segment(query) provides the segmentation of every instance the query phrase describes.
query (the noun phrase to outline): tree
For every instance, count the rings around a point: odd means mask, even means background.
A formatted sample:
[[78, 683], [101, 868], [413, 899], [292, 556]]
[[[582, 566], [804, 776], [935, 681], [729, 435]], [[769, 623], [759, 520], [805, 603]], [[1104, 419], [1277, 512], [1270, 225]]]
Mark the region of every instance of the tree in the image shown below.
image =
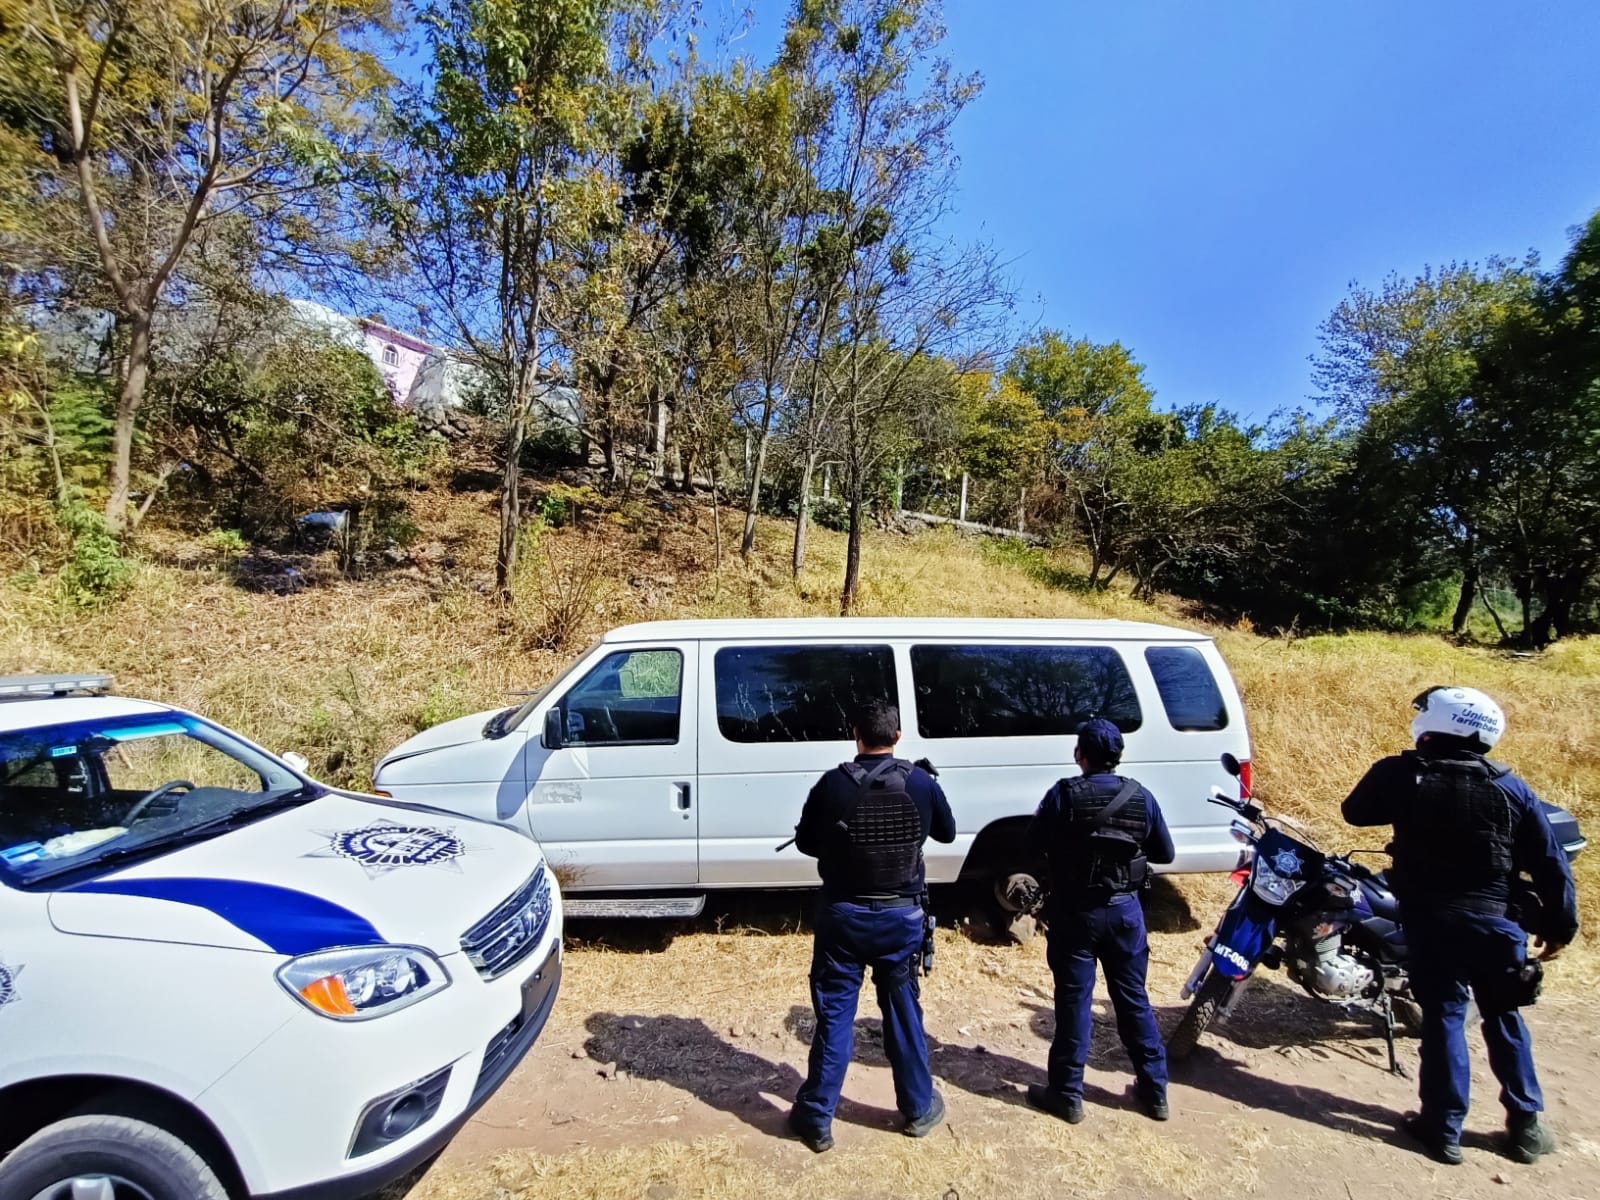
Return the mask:
[[450, 330], [491, 381], [504, 427], [495, 590], [508, 600], [519, 548], [521, 456], [541, 393], [540, 371], [551, 351], [548, 307], [556, 254], [587, 239], [599, 212], [614, 201], [590, 161], [609, 112], [609, 23], [620, 11], [614, 0], [438, 0], [421, 14], [432, 57], [431, 83], [413, 91], [402, 106], [401, 125], [415, 157], [401, 178], [393, 225], [432, 307], [428, 318]]
[[187, 256], [220, 226], [247, 221], [263, 254], [282, 253], [304, 268], [351, 249], [350, 223], [337, 188], [350, 162], [363, 154], [375, 103], [390, 80], [372, 45], [394, 27], [388, 0], [8, 0], [0, 26], [0, 59], [14, 76], [3, 88], [11, 136], [34, 141], [47, 154], [50, 166], [33, 171], [32, 185], [44, 205], [61, 193], [74, 197], [120, 330], [123, 353], [106, 508], [106, 523], [119, 534], [127, 527], [134, 437], [149, 377], [157, 319]]
[[802, 251], [814, 316], [807, 334], [804, 396], [795, 431], [801, 442], [802, 476], [793, 565], [797, 574], [803, 562], [810, 482], [818, 455], [830, 434], [843, 454], [849, 527], [841, 611], [851, 610], [859, 584], [863, 505], [873, 471], [893, 446], [890, 431], [916, 402], [931, 359], [975, 352], [990, 331], [988, 320], [1006, 300], [993, 256], [984, 247], [952, 248], [938, 236], [937, 223], [948, 209], [955, 161], [950, 126], [981, 88], [976, 76], [958, 76], [934, 54], [944, 34], [927, 0], [805, 0], [791, 19], [781, 60], [802, 83], [798, 103], [818, 115], [801, 130], [800, 159], [819, 184], [823, 211]]
[[1420, 561], [1436, 563], [1435, 574], [1454, 567], [1463, 580], [1451, 627], [1461, 633], [1476, 595], [1485, 559], [1484, 539], [1499, 430], [1484, 416], [1480, 358], [1514, 314], [1528, 310], [1536, 284], [1532, 267], [1493, 259], [1482, 268], [1454, 264], [1409, 281], [1391, 276], [1376, 294], [1356, 287], [1325, 323], [1314, 377], [1324, 397], [1354, 436], [1353, 484], [1364, 501], [1355, 518], [1372, 532], [1371, 543], [1392, 550], [1396, 573], [1408, 572]]
[[1579, 629], [1579, 607], [1600, 566], [1600, 212], [1580, 230], [1558, 272], [1540, 277], [1533, 302], [1511, 308], [1499, 327], [1494, 341], [1478, 353], [1478, 413], [1490, 450], [1484, 523], [1486, 558], [1510, 578], [1521, 602], [1524, 641], [1537, 647]]
[[1099, 345], [1082, 338], [1070, 341], [1057, 331], [1046, 331], [1014, 351], [1005, 375], [1036, 403], [1050, 426], [1047, 466], [1069, 499], [1075, 527], [1091, 554], [1090, 586], [1108, 586], [1125, 564], [1124, 526], [1126, 499], [1123, 476], [1145, 456], [1166, 447], [1179, 432], [1172, 419], [1152, 411], [1153, 393], [1143, 381], [1143, 368], [1120, 343]]

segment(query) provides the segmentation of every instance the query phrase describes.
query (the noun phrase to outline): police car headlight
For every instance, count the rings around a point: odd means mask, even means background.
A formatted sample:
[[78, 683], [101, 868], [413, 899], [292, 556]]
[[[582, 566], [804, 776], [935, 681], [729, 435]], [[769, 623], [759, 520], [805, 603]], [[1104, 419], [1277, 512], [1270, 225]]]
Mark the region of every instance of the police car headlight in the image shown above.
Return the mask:
[[382, 946], [326, 950], [298, 957], [278, 968], [277, 979], [288, 992], [318, 1014], [337, 1020], [367, 1020], [402, 1009], [450, 985], [450, 977], [441, 961], [431, 953], [418, 947]]

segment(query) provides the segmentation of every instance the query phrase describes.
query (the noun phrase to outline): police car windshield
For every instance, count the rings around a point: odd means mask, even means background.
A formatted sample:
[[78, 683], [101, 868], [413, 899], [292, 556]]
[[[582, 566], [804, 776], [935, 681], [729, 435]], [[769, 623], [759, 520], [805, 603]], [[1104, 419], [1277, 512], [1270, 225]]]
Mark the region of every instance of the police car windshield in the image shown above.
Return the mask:
[[69, 872], [91, 871], [99, 861], [125, 860], [143, 846], [154, 852], [214, 833], [220, 819], [267, 809], [316, 791], [288, 768], [214, 726], [184, 713], [157, 713], [0, 733], [0, 879], [26, 884]]

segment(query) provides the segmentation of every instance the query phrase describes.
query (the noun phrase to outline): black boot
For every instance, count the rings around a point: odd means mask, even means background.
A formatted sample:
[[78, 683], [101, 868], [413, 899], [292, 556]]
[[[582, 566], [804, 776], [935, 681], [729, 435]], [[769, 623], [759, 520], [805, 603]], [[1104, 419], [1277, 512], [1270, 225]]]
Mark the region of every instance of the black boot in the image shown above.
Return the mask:
[[1431, 1123], [1425, 1121], [1419, 1113], [1404, 1117], [1401, 1127], [1405, 1133], [1424, 1148], [1435, 1160], [1450, 1165], [1459, 1165], [1464, 1161], [1459, 1140], [1448, 1138]]
[[1070, 1124], [1077, 1124], [1083, 1120], [1084, 1112], [1081, 1098], [1069, 1097], [1056, 1092], [1043, 1085], [1031, 1084], [1027, 1088], [1027, 1099], [1030, 1105], [1059, 1118]]
[[1541, 1156], [1553, 1153], [1557, 1149], [1555, 1139], [1536, 1113], [1524, 1118], [1507, 1119], [1507, 1136], [1509, 1152], [1514, 1161], [1525, 1164], [1532, 1164]]

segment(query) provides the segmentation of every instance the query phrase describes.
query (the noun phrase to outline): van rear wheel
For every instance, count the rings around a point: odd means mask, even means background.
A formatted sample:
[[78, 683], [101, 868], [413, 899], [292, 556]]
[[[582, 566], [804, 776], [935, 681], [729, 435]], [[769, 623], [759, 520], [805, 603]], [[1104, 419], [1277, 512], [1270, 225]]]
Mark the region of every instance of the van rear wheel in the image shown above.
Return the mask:
[[155, 1125], [127, 1117], [92, 1114], [72, 1117], [55, 1123], [33, 1135], [0, 1162], [0, 1196], [22, 1200], [228, 1200], [228, 1193], [206, 1160], [179, 1137]]

